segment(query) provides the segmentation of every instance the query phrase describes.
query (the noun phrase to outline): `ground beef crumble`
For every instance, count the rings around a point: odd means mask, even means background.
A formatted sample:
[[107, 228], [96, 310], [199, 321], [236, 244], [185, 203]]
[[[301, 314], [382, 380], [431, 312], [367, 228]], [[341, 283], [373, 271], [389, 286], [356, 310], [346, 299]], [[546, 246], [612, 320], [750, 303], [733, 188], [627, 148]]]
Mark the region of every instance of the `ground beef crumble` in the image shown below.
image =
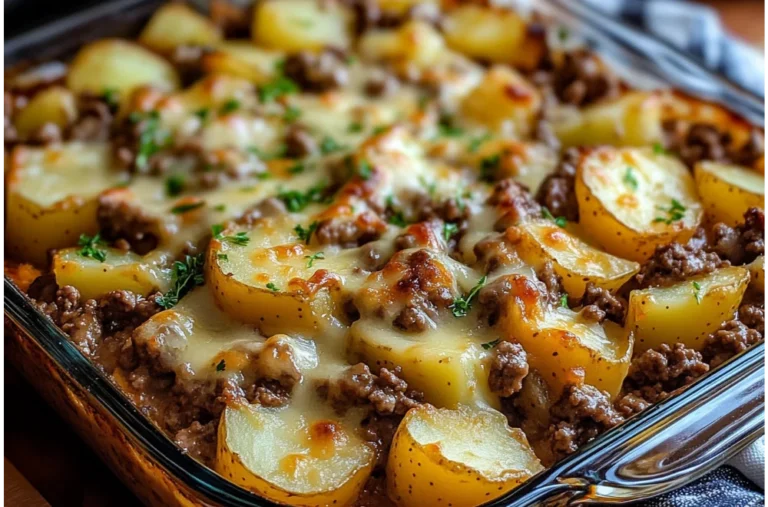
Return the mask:
[[721, 364], [732, 357], [764, 339], [764, 326], [765, 312], [763, 307], [750, 304], [745, 304], [740, 307], [736, 318], [722, 324], [719, 330], [713, 333], [708, 337], [702, 354], [713, 368]]
[[710, 249], [722, 259], [734, 265], [740, 265], [749, 263], [759, 256], [764, 254], [764, 239], [765, 231], [764, 210], [752, 207], [744, 214], [744, 223], [733, 227], [723, 223], [716, 224], [713, 228], [713, 240]]
[[286, 59], [284, 66], [284, 74], [296, 83], [303, 91], [314, 92], [323, 92], [343, 86], [348, 82], [348, 72], [346, 58], [343, 52], [332, 49], [326, 49], [319, 52], [302, 51], [291, 55]]
[[639, 288], [668, 285], [697, 275], [710, 273], [719, 268], [729, 265], [728, 261], [723, 261], [717, 254], [709, 252], [692, 244], [684, 245], [674, 242], [666, 245], [658, 246], [650, 259], [644, 263], [639, 273], [634, 277]]
[[607, 319], [622, 325], [625, 317], [626, 306], [626, 302], [618, 296], [614, 295], [606, 289], [595, 286], [593, 282], [588, 282], [580, 303], [584, 307], [581, 311], [582, 316], [589, 320], [595, 321], [601, 323]]
[[489, 384], [491, 391], [503, 397], [509, 397], [521, 390], [523, 381], [529, 370], [526, 353], [522, 346], [518, 343], [507, 341], [502, 341], [494, 347], [494, 351], [490, 366], [489, 379]]
[[494, 225], [495, 230], [501, 232], [505, 230], [509, 227], [517, 224], [531, 217], [541, 217], [541, 207], [534, 199], [526, 186], [511, 179], [505, 179], [496, 183], [491, 194], [487, 200], [487, 204], [496, 207], [499, 211], [501, 216]]
[[555, 171], [544, 179], [536, 193], [536, 200], [544, 207], [548, 209], [553, 216], [562, 216], [571, 221], [578, 221], [579, 217], [578, 204], [575, 192], [575, 182], [576, 166], [580, 157], [580, 151], [575, 148], [569, 148], [565, 152], [559, 165]]

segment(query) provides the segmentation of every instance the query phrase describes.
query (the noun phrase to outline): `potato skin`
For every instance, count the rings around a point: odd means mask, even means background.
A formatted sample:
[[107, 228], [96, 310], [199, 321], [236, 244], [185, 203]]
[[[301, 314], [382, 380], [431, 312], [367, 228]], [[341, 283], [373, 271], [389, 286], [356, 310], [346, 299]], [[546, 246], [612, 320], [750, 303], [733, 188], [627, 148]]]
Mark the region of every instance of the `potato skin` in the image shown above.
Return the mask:
[[332, 4], [322, 10], [314, 0], [268, 0], [258, 4], [254, 10], [252, 29], [252, 36], [258, 45], [268, 48], [296, 52], [303, 50], [311, 50], [318, 51], [327, 46], [346, 48], [350, 45], [351, 14], [338, 4]]
[[726, 165], [713, 162], [704, 161], [698, 163], [694, 169], [694, 173], [697, 189], [702, 200], [707, 217], [712, 223], [723, 222], [731, 226], [744, 222], [744, 213], [751, 207], [764, 208], [764, 189], [765, 185], [764, 176], [753, 170], [743, 167]]
[[[427, 405], [410, 410], [400, 424], [393, 440], [387, 464], [387, 487], [389, 496], [398, 506], [405, 507], [444, 506], [449, 504], [458, 507], [469, 507], [492, 500], [513, 489], [542, 469], [521, 430], [509, 428], [500, 413], [466, 410], [462, 408], [452, 411]], [[409, 429], [412, 424], [439, 424], [440, 419], [446, 420], [446, 416], [467, 430], [462, 436], [471, 441], [478, 438], [490, 439], [505, 447], [515, 440], [518, 445], [512, 444], [520, 461], [518, 470], [477, 470], [464, 463], [451, 460], [442, 454], [442, 441], [424, 444], [418, 442]]]
[[77, 115], [76, 101], [73, 93], [65, 88], [58, 86], [54, 86], [37, 93], [24, 108], [20, 111], [14, 120], [14, 124], [20, 136], [25, 139], [49, 122], [63, 129], [73, 121]]
[[[635, 290], [630, 293], [626, 328], [635, 335], [635, 354], [667, 344], [683, 343], [686, 347], [700, 351], [704, 346], [708, 335], [718, 329], [723, 322], [731, 319], [739, 306], [750, 279], [749, 271], [741, 267], [726, 267], [706, 275], [697, 276], [669, 287]], [[694, 286], [694, 282], [699, 284], [699, 290]]]
[[160, 53], [169, 53], [175, 48], [182, 45], [189, 45], [210, 46], [221, 40], [221, 34], [219, 28], [210, 20], [182, 3], [169, 3], [157, 10], [145, 27], [139, 37], [139, 42], [148, 47]]

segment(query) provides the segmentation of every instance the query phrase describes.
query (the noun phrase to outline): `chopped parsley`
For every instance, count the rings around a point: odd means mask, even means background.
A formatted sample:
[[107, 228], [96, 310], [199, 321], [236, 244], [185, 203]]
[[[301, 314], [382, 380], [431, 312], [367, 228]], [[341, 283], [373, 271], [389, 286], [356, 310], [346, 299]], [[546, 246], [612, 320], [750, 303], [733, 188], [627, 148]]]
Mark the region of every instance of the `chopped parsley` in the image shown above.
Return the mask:
[[237, 233], [233, 235], [224, 236], [223, 233], [224, 227], [220, 224], [214, 224], [211, 228], [213, 238], [236, 245], [240, 246], [244, 246], [248, 244], [250, 240], [246, 232], [242, 231]]
[[255, 146], [251, 146], [247, 148], [249, 152], [259, 157], [263, 161], [267, 161], [271, 160], [278, 159], [285, 157], [288, 148], [284, 145], [280, 145], [274, 153], [265, 153]]
[[437, 187], [435, 182], [428, 182], [423, 176], [419, 176], [419, 181], [427, 190], [428, 194], [433, 198]]
[[141, 123], [142, 127], [139, 137], [137, 152], [135, 163], [136, 167], [141, 170], [145, 170], [148, 166], [150, 157], [169, 144], [170, 136], [168, 132], [160, 127], [160, 116], [158, 112], [153, 110], [145, 114], [138, 112], [134, 112], [129, 115], [129, 120], [133, 123]]
[[660, 142], [656, 142], [653, 146], [653, 150], [655, 154], [660, 155], [664, 155], [668, 153], [666, 149], [664, 147]]
[[181, 194], [183, 190], [185, 181], [183, 175], [179, 174], [174, 174], [166, 178], [165, 184], [166, 194], [170, 197], [175, 197]]
[[634, 174], [634, 170], [631, 166], [627, 166], [625, 172], [623, 179], [624, 183], [634, 192], [638, 190], [639, 183]]
[[408, 224], [407, 220], [405, 219], [403, 211], [398, 209], [395, 205], [393, 195], [389, 195], [386, 199], [387, 210], [388, 208], [391, 212], [391, 215], [387, 218], [387, 222], [398, 227], [406, 227]]
[[483, 276], [471, 290], [467, 296], [456, 298], [449, 308], [451, 308], [453, 315], [458, 318], [466, 316], [471, 309], [472, 301], [485, 284], [487, 280], [487, 276]]
[[106, 251], [98, 248], [98, 246], [102, 246], [106, 244], [100, 237], [100, 233], [98, 233], [91, 237], [84, 234], [81, 234], [79, 238], [78, 244], [81, 248], [79, 252], [79, 255], [92, 258], [101, 262], [105, 262], [107, 253]]
[[321, 154], [326, 155], [343, 149], [343, 146], [339, 144], [330, 136], [327, 136], [322, 139], [320, 145]]
[[359, 133], [363, 131], [364, 127], [362, 123], [358, 122], [352, 122], [354, 123], [350, 123], [346, 130], [350, 133]]
[[356, 165], [353, 157], [350, 156], [345, 159], [346, 166], [350, 173], [350, 175], [357, 174], [361, 179], [366, 180], [370, 179], [373, 173], [373, 168], [371, 164], [365, 159], [360, 159]]
[[554, 217], [551, 213], [546, 207], [542, 207], [542, 214], [544, 218], [553, 221], [558, 227], [565, 228], [567, 224], [567, 219], [562, 216], [558, 217]]
[[569, 309], [568, 300], [568, 296], [567, 294], [563, 294], [560, 299], [559, 302], [560, 306], [567, 309], [568, 307]]
[[481, 178], [484, 181], [491, 182], [494, 180], [495, 174], [499, 167], [500, 166], [501, 158], [500, 154], [495, 154], [490, 156], [489, 156], [482, 159], [480, 164]]
[[208, 119], [210, 115], [210, 109], [206, 108], [202, 108], [194, 112], [194, 115], [198, 117], [202, 122], [206, 122]]
[[213, 210], [220, 212], [222, 212], [226, 210], [226, 205], [224, 204], [220, 204], [213, 207]]
[[104, 100], [110, 108], [114, 109], [119, 106], [119, 91], [114, 88], [105, 88], [102, 94]]
[[484, 134], [484, 135], [471, 139], [468, 145], [468, 151], [471, 153], [476, 153], [482, 144], [489, 140], [492, 136], [488, 133]]
[[304, 258], [308, 260], [307, 264], [307, 268], [312, 268], [313, 264], [315, 260], [321, 260], [325, 259], [324, 252], [321, 251], [314, 254], [305, 256]]
[[261, 103], [267, 103], [275, 100], [285, 95], [296, 93], [299, 91], [298, 85], [290, 79], [282, 75], [261, 86], [258, 91], [259, 99]]
[[267, 288], [272, 291], [276, 292], [280, 290], [274, 283], [270, 282], [266, 284], [266, 288]]
[[481, 344], [482, 348], [486, 350], [489, 350], [493, 348], [500, 343], [500, 339], [497, 339], [490, 342], [484, 343]]
[[446, 222], [443, 226], [443, 236], [446, 241], [448, 241], [459, 232], [459, 228], [457, 224], [453, 223]]
[[183, 214], [193, 210], [201, 208], [205, 205], [205, 201], [199, 201], [180, 204], [170, 209], [171, 213], [176, 214]]
[[293, 174], [298, 174], [303, 173], [306, 167], [303, 163], [298, 162], [294, 165], [290, 167], [287, 169], [288, 173]]
[[376, 126], [372, 131], [373, 136], [374, 135], [378, 135], [386, 131], [389, 127], [390, 126], [383, 125], [379, 125], [381, 126]]
[[697, 302], [697, 304], [701, 304], [701, 303], [703, 296], [701, 293], [701, 286], [698, 282], [694, 281], [692, 283], [694, 290], [694, 296]]
[[443, 115], [440, 119], [438, 126], [438, 131], [440, 136], [447, 137], [456, 137], [460, 136], [464, 134], [464, 129], [455, 125], [453, 116], [448, 115]]
[[282, 200], [288, 210], [292, 212], [297, 212], [301, 211], [313, 203], [327, 202], [327, 199], [324, 195], [327, 188], [325, 184], [320, 183], [308, 189], [306, 192], [294, 190], [282, 190], [277, 194], [278, 199]]
[[225, 370], [226, 368], [226, 364], [224, 359], [223, 359], [219, 361], [215, 368], [217, 372], [221, 372]]
[[302, 111], [297, 107], [288, 104], [283, 115], [283, 120], [287, 122], [294, 122], [302, 115]]
[[301, 241], [305, 241], [305, 244], [309, 245], [312, 235], [316, 230], [319, 222], [315, 221], [310, 224], [308, 228], [306, 229], [299, 224], [295, 226], [294, 230]]
[[[264, 171], [262, 172], [256, 173], [256, 176], [258, 180], [267, 180], [272, 178], [272, 174], [268, 171]], [[256, 187], [249, 187], [246, 189], [251, 190], [255, 188]]]
[[220, 253], [218, 254], [217, 255], [217, 259], [223, 261], [228, 261], [228, 256], [229, 255]]
[[156, 300], [157, 304], [165, 309], [169, 309], [175, 306], [183, 296], [193, 288], [204, 284], [204, 253], [192, 256], [187, 255], [184, 261], [178, 261], [174, 262], [172, 270], [172, 287], [168, 292]]
[[666, 213], [666, 217], [661, 216], [654, 218], [653, 222], [656, 223], [662, 222], [669, 225], [684, 218], [686, 210], [686, 207], [681, 204], [678, 200], [672, 199], [669, 207], [657, 207], [657, 209]]
[[225, 101], [220, 110], [221, 114], [225, 115], [240, 109], [241, 105], [240, 101], [236, 99], [232, 98]]

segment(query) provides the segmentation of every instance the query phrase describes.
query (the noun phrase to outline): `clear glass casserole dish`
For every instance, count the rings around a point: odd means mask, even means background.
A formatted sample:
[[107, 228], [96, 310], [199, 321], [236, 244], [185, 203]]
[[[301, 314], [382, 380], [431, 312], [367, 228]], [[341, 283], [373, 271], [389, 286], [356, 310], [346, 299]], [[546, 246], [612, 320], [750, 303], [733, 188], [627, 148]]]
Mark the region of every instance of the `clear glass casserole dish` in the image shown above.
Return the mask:
[[[568, 504], [598, 502], [622, 503], [660, 494], [701, 476], [744, 448], [763, 432], [763, 343], [716, 369], [686, 389], [605, 434], [570, 457], [543, 472], [492, 505]], [[273, 505], [226, 480], [183, 453], [135, 407], [52, 323], [41, 315], [9, 279], [5, 279], [7, 356], [45, 397], [145, 503], [160, 505]], [[753, 123], [763, 125], [764, 107], [761, 100], [702, 68], [673, 49], [584, 6], [552, 0], [538, 1], [536, 9], [585, 40], [636, 84], [668, 85], [699, 97], [723, 103]], [[31, 32], [8, 42], [5, 51], [7, 66], [26, 60], [32, 55], [37, 59], [65, 57], [86, 41], [111, 35], [132, 35], [161, 1], [132, 0], [106, 4]]]

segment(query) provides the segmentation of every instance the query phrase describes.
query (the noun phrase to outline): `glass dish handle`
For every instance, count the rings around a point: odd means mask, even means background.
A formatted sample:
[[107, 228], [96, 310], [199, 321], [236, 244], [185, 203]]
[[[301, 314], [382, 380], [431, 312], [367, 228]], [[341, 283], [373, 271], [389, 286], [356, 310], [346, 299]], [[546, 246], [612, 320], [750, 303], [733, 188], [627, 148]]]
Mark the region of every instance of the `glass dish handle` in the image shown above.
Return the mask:
[[655, 412], [640, 425], [631, 419], [605, 435], [602, 441], [591, 444], [578, 454], [566, 459], [519, 489], [529, 490], [507, 506], [550, 505], [620, 504], [666, 493], [698, 478], [721, 465], [755, 441], [764, 431], [764, 344], [759, 344], [687, 388], [681, 395], [664, 401], [648, 410]]

